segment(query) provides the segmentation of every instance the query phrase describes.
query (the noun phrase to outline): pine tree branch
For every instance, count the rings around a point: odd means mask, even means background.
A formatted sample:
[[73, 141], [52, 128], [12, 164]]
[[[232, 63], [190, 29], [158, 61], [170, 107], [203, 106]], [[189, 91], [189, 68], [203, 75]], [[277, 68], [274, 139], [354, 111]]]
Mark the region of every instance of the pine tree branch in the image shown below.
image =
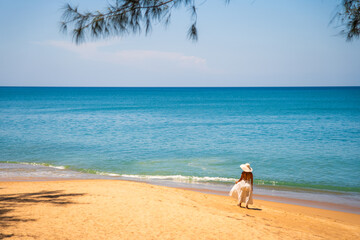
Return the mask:
[[[145, 34], [148, 34], [151, 30], [152, 22], [162, 22], [165, 26], [169, 23], [171, 16], [171, 12], [174, 8], [182, 6], [188, 7], [189, 5], [193, 9], [195, 9], [195, 0], [168, 0], [164, 1], [158, 0], [117, 0], [114, 5], [109, 5], [106, 12], [102, 12], [98, 11], [94, 12], [81, 13], [78, 9], [78, 7], [72, 7], [69, 3], [64, 7], [64, 11], [60, 28], [63, 32], [67, 32], [69, 26], [72, 27], [73, 37], [77, 45], [84, 42], [89, 35], [93, 38], [97, 38], [106, 37], [110, 35], [120, 35], [132, 33], [140, 33], [142, 28], [145, 27]], [[197, 40], [197, 31], [192, 31], [188, 35], [190, 39]], [[196, 30], [196, 18], [190, 28]]]
[[[197, 18], [197, 13], [196, 0], [113, 0], [116, 2], [112, 5], [110, 4], [105, 12], [96, 11], [92, 12], [80, 12], [77, 7], [73, 7], [69, 4], [65, 5], [60, 26], [60, 30], [66, 32], [71, 29], [74, 41], [79, 44], [87, 40], [89, 37], [94, 39], [103, 38], [110, 36], [140, 33], [144, 27], [146, 35], [151, 32], [153, 23], [162, 23], [165, 27], [169, 24], [171, 17], [171, 12], [176, 8], [185, 7], [189, 8], [191, 23], [187, 33], [188, 38], [194, 41], [198, 41]], [[346, 35], [346, 39], [349, 41], [360, 37], [360, 0], [342, 0], [339, 10], [335, 15], [333, 19], [330, 23], [334, 23], [334, 19], [338, 21], [344, 29], [340, 33]], [[222, 0], [227, 4], [231, 1], [229, 0]], [[208, 0], [202, 0], [202, 4]]]
[[340, 33], [346, 36], [347, 41], [350, 41], [356, 38], [360, 38], [360, 0], [343, 0], [339, 10], [336, 14], [332, 21], [333, 23], [334, 19], [339, 21], [342, 27], [344, 27], [344, 28]]

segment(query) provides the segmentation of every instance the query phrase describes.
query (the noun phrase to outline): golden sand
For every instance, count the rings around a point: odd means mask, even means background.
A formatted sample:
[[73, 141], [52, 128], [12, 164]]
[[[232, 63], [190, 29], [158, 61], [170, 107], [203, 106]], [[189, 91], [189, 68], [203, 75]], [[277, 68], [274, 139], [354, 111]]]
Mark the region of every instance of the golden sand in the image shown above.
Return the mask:
[[236, 200], [229, 197], [209, 194], [136, 182], [112, 180], [69, 180], [63, 181], [29, 182], [0, 182], [0, 239], [42, 239], [46, 240], [57, 239], [293, 239], [360, 239], [360, 215], [280, 203], [259, 200], [255, 199], [251, 209], [240, 208], [236, 206]]

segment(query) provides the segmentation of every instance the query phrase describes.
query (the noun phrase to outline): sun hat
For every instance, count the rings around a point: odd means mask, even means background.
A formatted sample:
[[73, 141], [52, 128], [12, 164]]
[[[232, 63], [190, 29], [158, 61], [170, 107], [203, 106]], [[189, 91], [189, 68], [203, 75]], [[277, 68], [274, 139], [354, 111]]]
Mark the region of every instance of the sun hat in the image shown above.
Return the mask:
[[250, 164], [248, 163], [244, 164], [241, 164], [240, 167], [243, 171], [248, 172], [252, 172], [253, 170], [250, 166]]

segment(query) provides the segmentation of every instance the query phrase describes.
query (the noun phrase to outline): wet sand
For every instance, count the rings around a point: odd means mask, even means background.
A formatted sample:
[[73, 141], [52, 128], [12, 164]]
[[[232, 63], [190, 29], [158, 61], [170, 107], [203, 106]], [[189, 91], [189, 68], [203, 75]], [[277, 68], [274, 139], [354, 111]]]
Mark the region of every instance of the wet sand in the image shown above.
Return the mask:
[[[360, 207], [343, 204], [334, 203], [311, 200], [291, 198], [279, 196], [275, 196], [259, 194], [254, 194], [254, 199], [261, 200], [276, 202], [280, 203], [284, 203], [297, 205], [323, 209], [339, 211], [359, 214], [360, 212]], [[224, 191], [220, 191], [207, 189], [191, 188], [182, 188], [180, 189], [195, 191], [199, 192], [219, 195], [226, 196], [228, 195], [228, 192]]]
[[151, 185], [146, 183], [114, 180], [68, 180], [64, 181], [10, 182], [0, 182], [0, 239], [178, 239], [250, 239], [306, 239], [360, 239], [360, 215], [348, 213], [274, 202], [255, 199], [250, 210], [236, 206], [236, 200], [229, 197], [161, 186]]

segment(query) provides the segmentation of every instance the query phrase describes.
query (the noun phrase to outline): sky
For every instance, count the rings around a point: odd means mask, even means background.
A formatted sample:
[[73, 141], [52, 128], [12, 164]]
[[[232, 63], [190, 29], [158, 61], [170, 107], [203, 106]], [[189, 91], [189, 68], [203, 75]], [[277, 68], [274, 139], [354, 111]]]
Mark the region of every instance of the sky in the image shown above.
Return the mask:
[[360, 86], [360, 39], [348, 42], [339, 33], [341, 29], [330, 22], [341, 0], [233, 0], [227, 5], [224, 0], [199, 0], [197, 25], [199, 32], [199, 40], [195, 43], [187, 39], [187, 30], [191, 23], [189, 10], [185, 9], [174, 10], [170, 25], [166, 28], [159, 24], [155, 25], [149, 36], [143, 34], [89, 41], [81, 45], [76, 45], [72, 40], [72, 36], [59, 32], [59, 22], [61, 21], [62, 7], [67, 3], [78, 5], [80, 10], [103, 10], [111, 0], [16, 0], [0, 0], [0, 86], [59, 86], [168, 87], [191, 86], [198, 87], [299, 86]]

